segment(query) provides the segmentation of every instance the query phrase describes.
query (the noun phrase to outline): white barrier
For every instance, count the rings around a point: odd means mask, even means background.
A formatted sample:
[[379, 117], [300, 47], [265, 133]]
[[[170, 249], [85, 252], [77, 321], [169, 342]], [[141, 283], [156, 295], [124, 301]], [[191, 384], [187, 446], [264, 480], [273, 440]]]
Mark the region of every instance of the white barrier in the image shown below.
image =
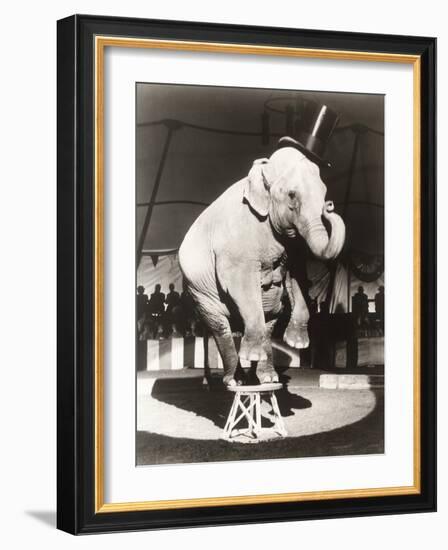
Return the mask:
[[[215, 342], [211, 336], [208, 340], [207, 351], [204, 349], [204, 337], [194, 337], [178, 338], [177, 337], [159, 340], [147, 340], [146, 370], [150, 371], [165, 370], [179, 370], [185, 368], [204, 368], [206, 358], [211, 369], [223, 369], [223, 363]], [[284, 344], [279, 342], [273, 341], [274, 366], [296, 368], [300, 367], [300, 357], [298, 351], [290, 348]], [[238, 350], [241, 338], [235, 338], [235, 343]]]

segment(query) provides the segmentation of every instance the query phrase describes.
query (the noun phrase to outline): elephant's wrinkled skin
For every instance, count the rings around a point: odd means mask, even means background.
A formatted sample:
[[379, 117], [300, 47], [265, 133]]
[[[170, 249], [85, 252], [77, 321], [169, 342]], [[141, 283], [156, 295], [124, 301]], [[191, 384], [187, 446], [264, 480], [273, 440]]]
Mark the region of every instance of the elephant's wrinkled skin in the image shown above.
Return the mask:
[[[199, 216], [186, 235], [179, 251], [180, 265], [190, 291], [207, 326], [214, 336], [224, 364], [224, 384], [235, 385], [235, 374], [238, 364], [238, 357], [232, 336], [229, 321], [230, 315], [239, 314], [244, 324], [244, 334], [239, 352], [239, 358], [257, 362], [257, 374], [262, 383], [278, 380], [272, 361], [272, 353], [270, 337], [275, 320], [281, 310], [281, 296], [286, 285], [292, 308], [291, 318], [284, 335], [285, 341], [292, 347], [303, 348], [309, 345], [307, 329], [309, 313], [297, 280], [287, 272], [286, 251], [291, 240], [303, 237], [315, 256], [322, 259], [334, 259], [341, 251], [345, 237], [344, 221], [333, 211], [333, 203], [325, 201], [326, 187], [321, 180], [318, 167], [294, 147], [285, 147], [274, 152], [270, 159], [256, 160], [247, 177], [232, 185]], [[329, 234], [321, 218], [328, 222]]]

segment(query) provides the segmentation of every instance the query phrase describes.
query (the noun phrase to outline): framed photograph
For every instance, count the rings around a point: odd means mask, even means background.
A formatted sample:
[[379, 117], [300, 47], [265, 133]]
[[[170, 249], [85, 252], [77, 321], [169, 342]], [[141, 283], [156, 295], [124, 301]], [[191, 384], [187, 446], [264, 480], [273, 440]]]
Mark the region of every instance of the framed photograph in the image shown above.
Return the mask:
[[58, 23], [58, 527], [72, 534], [432, 511], [436, 508], [435, 97], [436, 40], [432, 38], [239, 26], [75, 15]]

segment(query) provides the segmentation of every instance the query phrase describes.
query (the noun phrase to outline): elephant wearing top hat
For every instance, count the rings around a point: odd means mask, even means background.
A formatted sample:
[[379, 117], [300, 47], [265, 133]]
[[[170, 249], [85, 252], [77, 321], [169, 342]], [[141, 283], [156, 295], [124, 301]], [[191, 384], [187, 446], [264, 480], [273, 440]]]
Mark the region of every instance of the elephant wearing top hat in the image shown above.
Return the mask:
[[[273, 366], [270, 336], [276, 319], [281, 311], [283, 289], [287, 290], [292, 308], [290, 320], [283, 337], [286, 343], [295, 348], [306, 348], [309, 343], [307, 328], [309, 313], [297, 280], [288, 271], [288, 255], [298, 240], [304, 240], [313, 254], [320, 259], [329, 260], [338, 256], [345, 241], [345, 226], [340, 216], [335, 213], [333, 203], [326, 200], [326, 187], [320, 177], [319, 166], [294, 146], [292, 138], [282, 138], [281, 148], [275, 151], [269, 159], [255, 160], [248, 175], [230, 187], [200, 214], [187, 233], [179, 250], [179, 262], [189, 290], [199, 312], [215, 340], [224, 364], [224, 384], [232, 385], [238, 384], [239, 358], [256, 363], [256, 374], [261, 383], [278, 382], [278, 376]], [[233, 340], [229, 320], [233, 315], [238, 316], [244, 324], [244, 333], [238, 355]]]

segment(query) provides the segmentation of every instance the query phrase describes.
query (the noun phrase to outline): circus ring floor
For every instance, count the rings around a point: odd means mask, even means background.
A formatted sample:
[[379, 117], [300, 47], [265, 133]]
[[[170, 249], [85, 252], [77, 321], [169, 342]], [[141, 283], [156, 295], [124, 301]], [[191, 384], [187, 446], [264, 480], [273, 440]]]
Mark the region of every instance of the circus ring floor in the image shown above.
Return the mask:
[[[251, 459], [291, 458], [367, 454], [380, 454], [384, 452], [384, 399], [382, 386], [363, 389], [326, 389], [319, 387], [320, 372], [309, 369], [289, 369], [282, 374], [281, 381], [285, 384], [283, 389], [277, 392], [277, 398], [288, 433], [287, 437], [258, 443], [254, 445], [238, 442], [230, 442], [220, 439], [234, 395], [217, 385], [217, 389], [210, 391], [203, 387], [201, 369], [174, 371], [145, 372], [138, 373], [137, 388], [137, 434], [136, 443], [137, 465], [207, 462]], [[262, 402], [263, 426], [269, 427], [272, 423], [272, 412], [269, 403]]]

